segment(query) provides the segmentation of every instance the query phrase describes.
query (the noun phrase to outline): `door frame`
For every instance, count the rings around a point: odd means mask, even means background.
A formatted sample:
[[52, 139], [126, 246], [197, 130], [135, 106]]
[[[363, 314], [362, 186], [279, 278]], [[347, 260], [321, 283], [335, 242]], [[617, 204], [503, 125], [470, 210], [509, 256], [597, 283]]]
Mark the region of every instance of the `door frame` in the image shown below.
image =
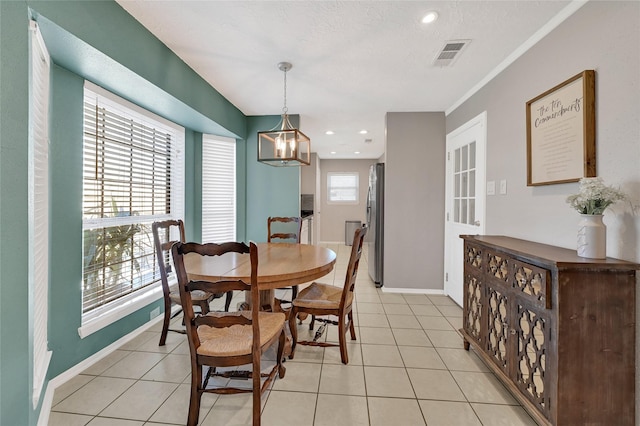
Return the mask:
[[[479, 132], [476, 141], [476, 198], [476, 217], [480, 217], [479, 224], [474, 227], [474, 232], [478, 234], [484, 234], [486, 223], [486, 162], [487, 140], [487, 112], [484, 111], [446, 135], [445, 182], [445, 217], [444, 266], [443, 287], [445, 295], [451, 296], [454, 292], [451, 291], [454, 284], [449, 280], [449, 270], [457, 261], [459, 265], [463, 257], [463, 253], [458, 253], [456, 248], [459, 244], [459, 235], [454, 235], [450, 225], [449, 217], [452, 216], [453, 204], [453, 182], [450, 176], [451, 169], [450, 162], [448, 158], [452, 150], [451, 146], [456, 138], [470, 131]], [[475, 126], [481, 126], [480, 130], [474, 129]], [[462, 300], [458, 301], [454, 300], [462, 304]]]

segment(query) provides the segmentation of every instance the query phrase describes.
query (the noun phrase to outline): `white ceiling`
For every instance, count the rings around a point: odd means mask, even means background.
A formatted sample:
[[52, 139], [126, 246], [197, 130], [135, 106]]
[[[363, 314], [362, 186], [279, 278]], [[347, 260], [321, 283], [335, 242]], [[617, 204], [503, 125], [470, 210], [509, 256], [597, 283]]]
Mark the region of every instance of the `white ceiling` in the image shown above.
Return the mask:
[[[115, 0], [128, 12], [246, 115], [277, 115], [283, 112], [283, 73], [276, 66], [281, 61], [291, 62], [294, 66], [287, 74], [287, 105], [290, 114], [300, 114], [300, 129], [311, 138], [311, 148], [322, 158], [379, 158], [384, 152], [385, 112], [446, 111], [571, 2], [558, 0], [536, 1], [256, 1]], [[470, 43], [451, 67], [437, 67], [431, 63], [448, 40], [471, 39]], [[429, 25], [421, 23], [422, 17], [430, 10], [436, 10], [440, 19]], [[326, 130], [334, 130], [334, 135], [325, 135]], [[369, 134], [359, 134], [365, 128]]]

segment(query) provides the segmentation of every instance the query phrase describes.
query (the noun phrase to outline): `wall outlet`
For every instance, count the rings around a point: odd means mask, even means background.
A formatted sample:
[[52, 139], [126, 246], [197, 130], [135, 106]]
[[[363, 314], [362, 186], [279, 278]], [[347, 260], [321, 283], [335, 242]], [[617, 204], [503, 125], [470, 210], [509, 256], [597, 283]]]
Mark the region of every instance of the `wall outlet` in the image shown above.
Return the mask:
[[503, 195], [507, 194], [507, 180], [505, 179], [501, 180], [500, 181], [500, 186], [499, 190], [501, 195]]
[[150, 311], [150, 320], [151, 320], [160, 315], [160, 307], [156, 307], [156, 308]]
[[487, 181], [486, 190], [486, 195], [495, 195], [496, 185], [495, 186], [495, 181]]

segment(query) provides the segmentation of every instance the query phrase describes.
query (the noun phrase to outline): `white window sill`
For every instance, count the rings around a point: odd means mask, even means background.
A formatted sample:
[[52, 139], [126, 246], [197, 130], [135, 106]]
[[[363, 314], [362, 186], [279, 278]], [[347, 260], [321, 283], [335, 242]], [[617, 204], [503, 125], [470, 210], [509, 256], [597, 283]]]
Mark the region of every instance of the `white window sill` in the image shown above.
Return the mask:
[[358, 205], [360, 204], [358, 200], [354, 201], [344, 201], [334, 200], [336, 201], [331, 200], [327, 200], [327, 204], [334, 205]]
[[95, 310], [83, 317], [82, 325], [78, 328], [78, 332], [81, 339], [86, 337], [140, 309], [158, 300], [163, 298], [161, 285], [158, 283], [150, 288], [139, 291], [133, 294], [117, 300]]

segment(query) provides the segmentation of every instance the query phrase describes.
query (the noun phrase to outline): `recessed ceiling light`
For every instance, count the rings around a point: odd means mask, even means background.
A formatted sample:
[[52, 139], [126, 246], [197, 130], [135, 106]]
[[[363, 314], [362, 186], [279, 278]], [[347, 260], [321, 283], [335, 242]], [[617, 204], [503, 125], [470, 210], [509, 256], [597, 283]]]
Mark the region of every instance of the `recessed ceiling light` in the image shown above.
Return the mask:
[[334, 133], [334, 131], [329, 130], [324, 133], [327, 135], [333, 135]]
[[438, 13], [434, 11], [429, 11], [422, 19], [422, 23], [431, 23], [437, 20], [438, 16]]
[[359, 132], [361, 134], [367, 134], [368, 132], [368, 131], [364, 129]]
[[355, 151], [354, 154], [360, 154], [360, 151]]
[[333, 154], [336, 154], [336, 151], [332, 151], [329, 153]]

